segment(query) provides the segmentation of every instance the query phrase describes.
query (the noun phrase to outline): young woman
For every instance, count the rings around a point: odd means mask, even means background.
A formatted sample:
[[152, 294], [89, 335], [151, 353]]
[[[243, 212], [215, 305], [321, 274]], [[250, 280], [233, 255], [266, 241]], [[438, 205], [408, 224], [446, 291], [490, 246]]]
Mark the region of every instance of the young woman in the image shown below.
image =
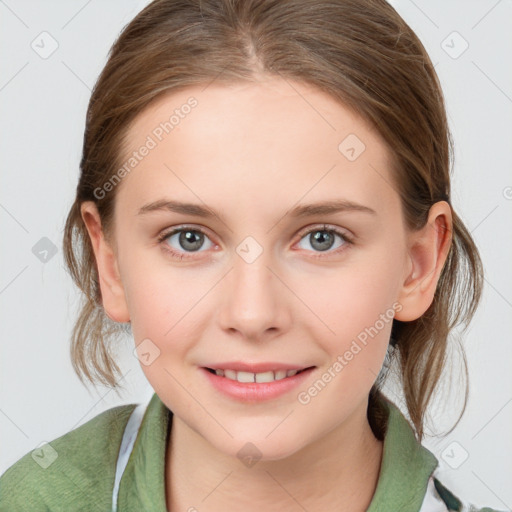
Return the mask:
[[[444, 368], [449, 332], [456, 325], [469, 323], [481, 296], [482, 264], [471, 236], [451, 206], [450, 173], [451, 142], [441, 89], [430, 59], [416, 35], [386, 1], [155, 0], [138, 14], [116, 41], [90, 99], [76, 199], [66, 221], [64, 248], [69, 271], [86, 298], [72, 337], [73, 362], [80, 377], [115, 386], [119, 371], [111, 352], [111, 334], [129, 325], [142, 368], [155, 393], [148, 404], [116, 407], [20, 459], [0, 479], [0, 510], [222, 511], [229, 510], [421, 511], [478, 510], [452, 494], [436, 477], [437, 458], [421, 444], [425, 412]], [[397, 363], [410, 422], [381, 390], [391, 363]]]

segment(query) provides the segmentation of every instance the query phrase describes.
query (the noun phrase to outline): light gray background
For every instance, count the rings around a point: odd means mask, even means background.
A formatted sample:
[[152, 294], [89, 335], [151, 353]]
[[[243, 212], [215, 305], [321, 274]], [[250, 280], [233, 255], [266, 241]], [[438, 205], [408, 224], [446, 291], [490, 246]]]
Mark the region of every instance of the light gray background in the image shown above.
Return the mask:
[[[120, 357], [127, 392], [120, 397], [106, 388], [86, 390], [74, 374], [69, 357], [69, 338], [78, 302], [78, 295], [64, 268], [61, 241], [65, 217], [72, 202], [77, 181], [86, 109], [91, 89], [106, 60], [108, 50], [121, 29], [134, 17], [147, 1], [6, 1], [0, 1], [0, 105], [1, 149], [0, 228], [1, 246], [0, 307], [2, 335], [0, 405], [1, 452], [0, 473], [43, 441], [51, 441], [113, 406], [146, 400], [152, 391], [132, 353], [133, 343], [128, 337]], [[462, 2], [395, 0], [392, 4], [417, 33], [427, 49], [439, 75], [446, 96], [449, 120], [456, 146], [452, 202], [477, 241], [485, 265], [486, 275], [483, 303], [463, 340], [470, 371], [470, 400], [460, 424], [446, 437], [428, 437], [424, 443], [440, 461], [443, 483], [466, 501], [503, 510], [512, 508], [512, 378], [510, 373], [512, 313], [512, 63], [511, 0]], [[450, 428], [460, 413], [462, 387], [459, 382], [460, 357], [455, 363], [453, 380], [445, 383], [447, 405], [437, 400], [433, 406], [430, 425], [442, 433]], [[31, 250], [45, 236], [57, 247], [56, 255], [42, 263]], [[59, 43], [55, 53], [44, 59], [31, 48], [45, 37], [45, 49], [51, 48], [49, 36], [39, 36], [45, 30]], [[402, 403], [391, 383], [388, 392], [397, 403]], [[460, 56], [465, 41], [469, 46]]]

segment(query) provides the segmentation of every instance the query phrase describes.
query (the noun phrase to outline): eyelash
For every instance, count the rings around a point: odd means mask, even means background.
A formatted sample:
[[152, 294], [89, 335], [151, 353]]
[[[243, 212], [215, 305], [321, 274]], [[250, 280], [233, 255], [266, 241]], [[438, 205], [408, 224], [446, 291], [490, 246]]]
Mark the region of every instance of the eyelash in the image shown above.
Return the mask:
[[[317, 252], [313, 257], [315, 259], [328, 257], [329, 255], [338, 254], [354, 244], [353, 238], [337, 228], [326, 224], [322, 225], [311, 228], [307, 228], [299, 233], [299, 241], [307, 235], [319, 231], [323, 231], [336, 234], [343, 240], [344, 244], [340, 247], [333, 251], [325, 251], [326, 256], [321, 252]], [[188, 256], [195, 253], [179, 252], [171, 248], [165, 241], [174, 234], [186, 231], [198, 232], [209, 238], [207, 232], [198, 227], [188, 226], [182, 226], [162, 233], [157, 237], [158, 243], [163, 245], [165, 251], [167, 251], [173, 257], [180, 260], [187, 259], [193, 259], [193, 256]]]

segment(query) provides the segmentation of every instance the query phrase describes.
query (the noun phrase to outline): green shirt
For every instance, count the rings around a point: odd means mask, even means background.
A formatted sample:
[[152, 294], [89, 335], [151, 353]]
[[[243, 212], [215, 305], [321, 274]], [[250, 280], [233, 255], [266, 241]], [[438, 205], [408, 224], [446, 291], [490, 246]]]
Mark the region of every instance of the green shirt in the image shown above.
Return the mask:
[[[121, 445], [128, 421], [137, 405], [132, 404], [112, 408], [98, 415], [83, 425], [25, 455], [7, 470], [0, 478], [0, 512], [35, 511], [68, 512], [73, 511], [111, 511], [116, 468]], [[469, 504], [464, 504], [441, 484], [433, 473], [438, 464], [436, 457], [416, 440], [410, 424], [394, 404], [387, 402], [389, 412], [387, 429], [384, 440], [382, 461], [377, 488], [367, 512], [404, 512], [479, 511]], [[135, 426], [133, 449], [125, 454], [127, 463], [120, 479], [117, 508], [118, 512], [166, 512], [165, 489], [165, 454], [173, 414], [162, 402], [157, 395], [153, 394], [139, 427]], [[483, 508], [480, 512], [496, 512], [489, 508]]]

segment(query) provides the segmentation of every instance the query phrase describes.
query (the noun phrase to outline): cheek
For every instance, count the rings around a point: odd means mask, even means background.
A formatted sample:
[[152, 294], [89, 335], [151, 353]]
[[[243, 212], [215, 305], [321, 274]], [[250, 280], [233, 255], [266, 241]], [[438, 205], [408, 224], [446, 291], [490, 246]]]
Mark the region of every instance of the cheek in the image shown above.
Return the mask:
[[168, 406], [176, 407], [175, 398], [183, 395], [179, 382], [185, 382], [183, 371], [191, 346], [195, 343], [191, 340], [201, 339], [196, 335], [200, 327], [199, 317], [201, 305], [193, 287], [187, 286], [175, 273], [157, 278], [153, 272], [141, 271], [136, 278], [131, 279], [129, 290], [129, 306], [133, 336], [142, 369], [147, 379], [159, 396], [164, 398]]
[[174, 354], [178, 355], [198, 324], [198, 319], [196, 310], [200, 304], [202, 286], [193, 279], [189, 273], [166, 267], [159, 267], [145, 264], [141, 257], [138, 262], [134, 260], [128, 262], [131, 266], [127, 273], [127, 281], [125, 285], [125, 290], [134, 338], [136, 345], [148, 337], [157, 346], [163, 355], [167, 354], [170, 345]]
[[400, 270], [397, 263], [396, 255], [390, 255], [386, 260], [369, 258], [356, 264], [340, 268], [334, 273], [332, 269], [301, 279], [296, 288], [299, 297], [307, 297], [307, 309], [302, 321], [309, 325], [313, 337], [321, 342], [333, 362], [339, 354], [347, 361], [358, 360], [357, 364], [352, 366], [364, 366], [376, 370], [376, 377], [386, 353], [394, 315], [402, 308], [396, 301]]
[[359, 276], [352, 273], [345, 276], [341, 284], [323, 287], [326, 293], [316, 294], [310, 303], [311, 310], [318, 312], [321, 322], [317, 318], [303, 319], [309, 327], [310, 335], [328, 356], [317, 380], [309, 383], [298, 397], [299, 403], [305, 405], [315, 402], [309, 412], [314, 417], [322, 418], [322, 404], [328, 403], [340, 414], [352, 409], [366, 399], [381, 370], [388, 348], [393, 319], [395, 312], [388, 288], [389, 282], [376, 281], [377, 276], [366, 274]]

